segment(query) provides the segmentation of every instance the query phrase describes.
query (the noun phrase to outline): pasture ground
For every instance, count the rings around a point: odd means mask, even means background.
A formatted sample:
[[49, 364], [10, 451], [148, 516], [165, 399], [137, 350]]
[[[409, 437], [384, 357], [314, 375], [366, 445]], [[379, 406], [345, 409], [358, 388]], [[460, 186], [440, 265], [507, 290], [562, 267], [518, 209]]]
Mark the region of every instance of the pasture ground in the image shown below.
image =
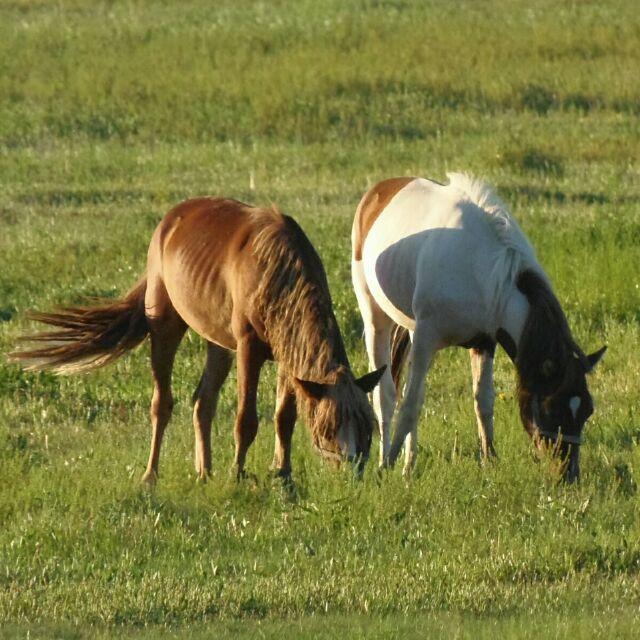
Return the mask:
[[[186, 627], [170, 628], [153, 626], [145, 629], [118, 629], [119, 636], [126, 640], [144, 640], [148, 639], [171, 640], [182, 638], [201, 640], [213, 637], [223, 639], [242, 636], [271, 640], [295, 640], [302, 638], [329, 640], [345, 635], [356, 640], [368, 640], [372, 638], [403, 638], [409, 640], [429, 638], [443, 638], [461, 640], [491, 640], [497, 637], [518, 640], [532, 640], [542, 637], [569, 637], [576, 640], [608, 639], [613, 637], [620, 640], [637, 638], [637, 611], [618, 610], [613, 620], [603, 620], [600, 616], [588, 615], [576, 619], [560, 614], [543, 614], [532, 618], [529, 614], [483, 617], [436, 613], [407, 616], [392, 615], [383, 617], [357, 616], [320, 616], [279, 620], [239, 620], [190, 625]], [[113, 636], [113, 627], [94, 627], [78, 629], [69, 625], [31, 626], [28, 633], [31, 640], [44, 640], [53, 636], [58, 640], [108, 639]], [[24, 638], [25, 626], [14, 626], [6, 629], [2, 639]]]
[[442, 352], [430, 373], [417, 468], [408, 482], [396, 471], [379, 480], [371, 464], [362, 482], [325, 467], [311, 450], [303, 423], [294, 434], [295, 495], [270, 479], [274, 370], [266, 366], [259, 399], [262, 426], [247, 463], [257, 479], [237, 485], [230, 476], [235, 395], [234, 373], [226, 385], [214, 426], [214, 474], [205, 486], [194, 482], [190, 397], [203, 365], [203, 343], [193, 334], [184, 339], [174, 373], [175, 412], [163, 446], [160, 485], [150, 494], [137, 485], [148, 454], [150, 377], [147, 345], [110, 368], [82, 377], [61, 378], [0, 363], [0, 637], [150, 637], [199, 636], [329, 637], [348, 627], [353, 637], [495, 637], [631, 637], [640, 617], [640, 396], [638, 350], [640, 335], [640, 186], [638, 165], [640, 98], [640, 23], [634, 1], [584, 2], [499, 0], [454, 3], [383, 0], [160, 2], [0, 2], [0, 351], [7, 352], [30, 326], [24, 312], [125, 292], [142, 273], [149, 236], [163, 213], [184, 197], [220, 193], [262, 205], [272, 202], [298, 219], [325, 261], [336, 310], [355, 371], [367, 371], [361, 323], [349, 279], [349, 230], [355, 207], [365, 189], [380, 178], [406, 174], [445, 179], [446, 170], [468, 170], [494, 183], [524, 228], [554, 284], [579, 343], [589, 350], [610, 347], [590, 382], [597, 410], [587, 427], [580, 486], [559, 486], [549, 463], [535, 464], [516, 412], [513, 368], [502, 352], [496, 362], [496, 444], [501, 460], [485, 468], [479, 467], [467, 355], [462, 349]]

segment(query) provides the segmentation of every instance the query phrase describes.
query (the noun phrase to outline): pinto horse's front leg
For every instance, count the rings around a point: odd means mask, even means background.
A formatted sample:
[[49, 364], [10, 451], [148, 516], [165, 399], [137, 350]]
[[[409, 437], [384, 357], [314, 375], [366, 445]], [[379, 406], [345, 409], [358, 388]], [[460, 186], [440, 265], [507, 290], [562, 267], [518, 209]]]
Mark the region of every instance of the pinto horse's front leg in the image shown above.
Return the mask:
[[472, 375], [472, 383], [475, 411], [477, 419], [478, 431], [481, 448], [483, 462], [496, 455], [493, 445], [493, 424], [494, 402], [493, 371], [494, 351], [470, 349], [470, 355]]
[[405, 395], [399, 410], [394, 436], [387, 461], [388, 465], [393, 466], [406, 439], [411, 433], [411, 437], [407, 443], [408, 448], [405, 464], [404, 472], [409, 473], [414, 462], [417, 445], [417, 425], [425, 394], [425, 379], [437, 348], [437, 338], [427, 329], [417, 326], [414, 334], [410, 353], [408, 378], [405, 390]]
[[236, 447], [235, 460], [235, 468], [238, 479], [242, 478], [245, 474], [244, 467], [248, 449], [254, 440], [258, 430], [257, 399], [257, 391], [260, 373], [267, 356], [267, 350], [264, 344], [252, 333], [247, 333], [238, 339], [237, 346], [237, 371], [238, 409], [234, 431]]

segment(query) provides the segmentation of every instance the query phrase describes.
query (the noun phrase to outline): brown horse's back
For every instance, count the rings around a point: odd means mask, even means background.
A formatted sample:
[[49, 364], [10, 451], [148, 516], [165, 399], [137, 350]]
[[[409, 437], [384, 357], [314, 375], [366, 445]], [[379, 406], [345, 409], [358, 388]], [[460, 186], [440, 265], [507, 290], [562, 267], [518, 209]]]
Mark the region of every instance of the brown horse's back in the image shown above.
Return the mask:
[[229, 349], [235, 349], [237, 335], [253, 315], [250, 306], [251, 292], [255, 291], [257, 275], [251, 247], [253, 239], [264, 217], [274, 219], [277, 214], [270, 211], [254, 208], [234, 200], [219, 198], [199, 198], [184, 202], [169, 212], [158, 226], [151, 240], [148, 259], [146, 309], [150, 317], [161, 317], [171, 313], [173, 309], [184, 322], [209, 341]]

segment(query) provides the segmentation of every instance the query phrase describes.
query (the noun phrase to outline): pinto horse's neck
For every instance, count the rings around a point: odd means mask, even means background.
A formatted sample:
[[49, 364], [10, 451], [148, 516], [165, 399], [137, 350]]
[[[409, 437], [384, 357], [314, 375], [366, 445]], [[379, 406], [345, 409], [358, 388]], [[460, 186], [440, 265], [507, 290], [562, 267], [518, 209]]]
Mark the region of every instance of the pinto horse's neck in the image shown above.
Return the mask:
[[516, 365], [522, 390], [528, 393], [547, 395], [559, 386], [567, 361], [576, 351], [580, 352], [572, 336], [564, 313], [546, 278], [531, 269], [520, 272], [516, 284], [520, 295], [515, 295], [512, 306], [511, 329], [517, 351], [512, 357]]

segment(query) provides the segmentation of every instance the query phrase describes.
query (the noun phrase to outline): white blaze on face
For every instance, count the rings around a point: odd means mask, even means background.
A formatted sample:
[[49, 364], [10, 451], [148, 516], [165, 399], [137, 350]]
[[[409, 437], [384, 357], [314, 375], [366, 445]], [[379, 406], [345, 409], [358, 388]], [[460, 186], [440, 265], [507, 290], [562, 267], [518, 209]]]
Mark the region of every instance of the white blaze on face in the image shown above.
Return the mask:
[[577, 396], [573, 396], [569, 401], [569, 407], [571, 411], [573, 418], [575, 419], [577, 415], [578, 410], [581, 404], [581, 399]]

